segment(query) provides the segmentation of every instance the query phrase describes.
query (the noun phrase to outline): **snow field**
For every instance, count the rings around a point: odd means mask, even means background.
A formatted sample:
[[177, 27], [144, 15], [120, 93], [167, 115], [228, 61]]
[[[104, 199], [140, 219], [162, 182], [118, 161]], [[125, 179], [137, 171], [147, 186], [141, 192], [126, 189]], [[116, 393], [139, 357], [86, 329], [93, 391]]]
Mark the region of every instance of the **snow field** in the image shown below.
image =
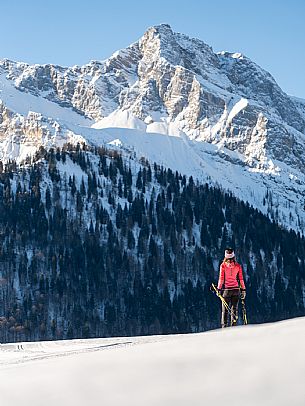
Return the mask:
[[187, 335], [115, 338], [1, 345], [0, 354], [0, 382], [1, 406], [14, 406], [18, 404], [25, 406], [81, 405], [174, 406], [219, 404], [234, 405], [305, 405], [305, 354], [303, 348], [305, 336], [305, 318], [300, 318], [272, 324], [246, 326]]

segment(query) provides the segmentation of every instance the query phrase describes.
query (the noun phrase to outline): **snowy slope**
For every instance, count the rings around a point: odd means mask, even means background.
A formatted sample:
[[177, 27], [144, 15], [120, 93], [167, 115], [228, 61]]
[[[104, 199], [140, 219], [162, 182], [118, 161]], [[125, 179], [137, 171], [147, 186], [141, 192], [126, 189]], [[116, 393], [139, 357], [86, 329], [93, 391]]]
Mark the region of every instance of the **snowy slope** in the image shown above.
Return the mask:
[[[305, 175], [281, 162], [275, 161], [268, 171], [250, 168], [245, 164], [243, 155], [235, 151], [231, 151], [218, 144], [212, 144], [202, 141], [191, 140], [182, 131], [177, 135], [172, 135], [149, 132], [128, 128], [107, 128], [98, 130], [83, 128], [81, 135], [93, 145], [105, 145], [119, 150], [126, 156], [146, 157], [151, 161], [193, 177], [202, 182], [206, 182], [230, 191], [242, 200], [247, 201], [268, 216], [283, 225], [304, 232], [305, 228], [305, 218], [303, 210], [305, 195]], [[70, 126], [74, 134], [79, 134], [78, 128]]]
[[173, 31], [168, 25], [163, 24], [148, 29], [140, 39], [125, 49], [118, 51], [105, 61], [92, 61], [86, 65], [66, 68], [53, 65], [30, 65], [6, 60], [0, 61], [0, 160], [14, 159], [22, 160], [31, 155], [42, 145], [49, 148], [62, 145], [66, 142], [88, 141], [98, 145], [111, 142], [114, 147], [146, 158], [185, 174], [222, 186], [260, 210], [284, 226], [305, 233], [305, 164], [304, 155], [305, 133], [305, 101], [284, 94], [271, 75], [245, 56], [238, 53], [221, 52], [217, 54], [204, 42]]
[[1, 406], [13, 406], [21, 404], [25, 406], [57, 405], [76, 406], [90, 405], [125, 406], [216, 405], [255, 405], [269, 406], [304, 405], [305, 399], [305, 355], [303, 349], [305, 337], [305, 319], [301, 318], [272, 324], [240, 327], [197, 334], [169, 336], [133, 337], [103, 339], [14, 344], [0, 345], [0, 382]]

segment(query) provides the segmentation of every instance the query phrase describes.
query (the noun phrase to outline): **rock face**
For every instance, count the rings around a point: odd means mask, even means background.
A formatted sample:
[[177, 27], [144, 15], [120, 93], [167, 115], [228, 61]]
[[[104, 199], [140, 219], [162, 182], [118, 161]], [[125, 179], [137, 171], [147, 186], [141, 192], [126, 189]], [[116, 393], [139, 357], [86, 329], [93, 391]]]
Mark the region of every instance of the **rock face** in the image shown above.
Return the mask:
[[[5, 60], [0, 63], [0, 82], [2, 86], [0, 110], [0, 140], [2, 147], [2, 158], [6, 159], [4, 144], [9, 138], [11, 143], [32, 142], [32, 146], [44, 142], [48, 145], [56, 144], [59, 138], [62, 142], [72, 134], [83, 135], [82, 128], [133, 127], [143, 131], [175, 135], [185, 134], [190, 142], [216, 144], [221, 158], [264, 174], [274, 175], [287, 166], [302, 177], [297, 181], [302, 184], [305, 173], [304, 145], [305, 141], [305, 102], [289, 96], [282, 91], [270, 74], [243, 55], [224, 52], [216, 53], [204, 42], [172, 31], [170, 26], [165, 24], [148, 29], [140, 40], [102, 62], [93, 61], [86, 65], [67, 68], [51, 65], [30, 65]], [[34, 99], [44, 101], [34, 108], [30, 106]], [[22, 103], [12, 103], [10, 93], [15, 101], [21, 97]], [[70, 124], [78, 125], [78, 129], [72, 128]], [[45, 106], [41, 112], [40, 105]]]

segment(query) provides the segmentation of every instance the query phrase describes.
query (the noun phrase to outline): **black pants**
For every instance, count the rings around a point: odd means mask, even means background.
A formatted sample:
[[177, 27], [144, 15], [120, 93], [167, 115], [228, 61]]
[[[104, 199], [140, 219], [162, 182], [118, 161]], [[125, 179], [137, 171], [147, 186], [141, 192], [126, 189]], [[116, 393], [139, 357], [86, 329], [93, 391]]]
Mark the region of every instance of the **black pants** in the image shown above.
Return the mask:
[[[231, 312], [231, 326], [235, 326], [237, 324], [238, 312], [238, 306], [240, 289], [225, 289], [223, 292], [223, 296]], [[224, 304], [222, 304], [222, 313], [221, 324], [223, 328], [228, 326], [228, 310]]]

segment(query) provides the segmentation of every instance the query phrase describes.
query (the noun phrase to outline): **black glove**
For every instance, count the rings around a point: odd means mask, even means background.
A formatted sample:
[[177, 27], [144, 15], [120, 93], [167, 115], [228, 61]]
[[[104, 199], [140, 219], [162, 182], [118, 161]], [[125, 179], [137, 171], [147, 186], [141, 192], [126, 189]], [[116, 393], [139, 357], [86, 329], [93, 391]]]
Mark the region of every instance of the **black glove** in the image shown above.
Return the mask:
[[246, 296], [246, 290], [241, 290], [240, 295], [241, 300], [244, 300]]

